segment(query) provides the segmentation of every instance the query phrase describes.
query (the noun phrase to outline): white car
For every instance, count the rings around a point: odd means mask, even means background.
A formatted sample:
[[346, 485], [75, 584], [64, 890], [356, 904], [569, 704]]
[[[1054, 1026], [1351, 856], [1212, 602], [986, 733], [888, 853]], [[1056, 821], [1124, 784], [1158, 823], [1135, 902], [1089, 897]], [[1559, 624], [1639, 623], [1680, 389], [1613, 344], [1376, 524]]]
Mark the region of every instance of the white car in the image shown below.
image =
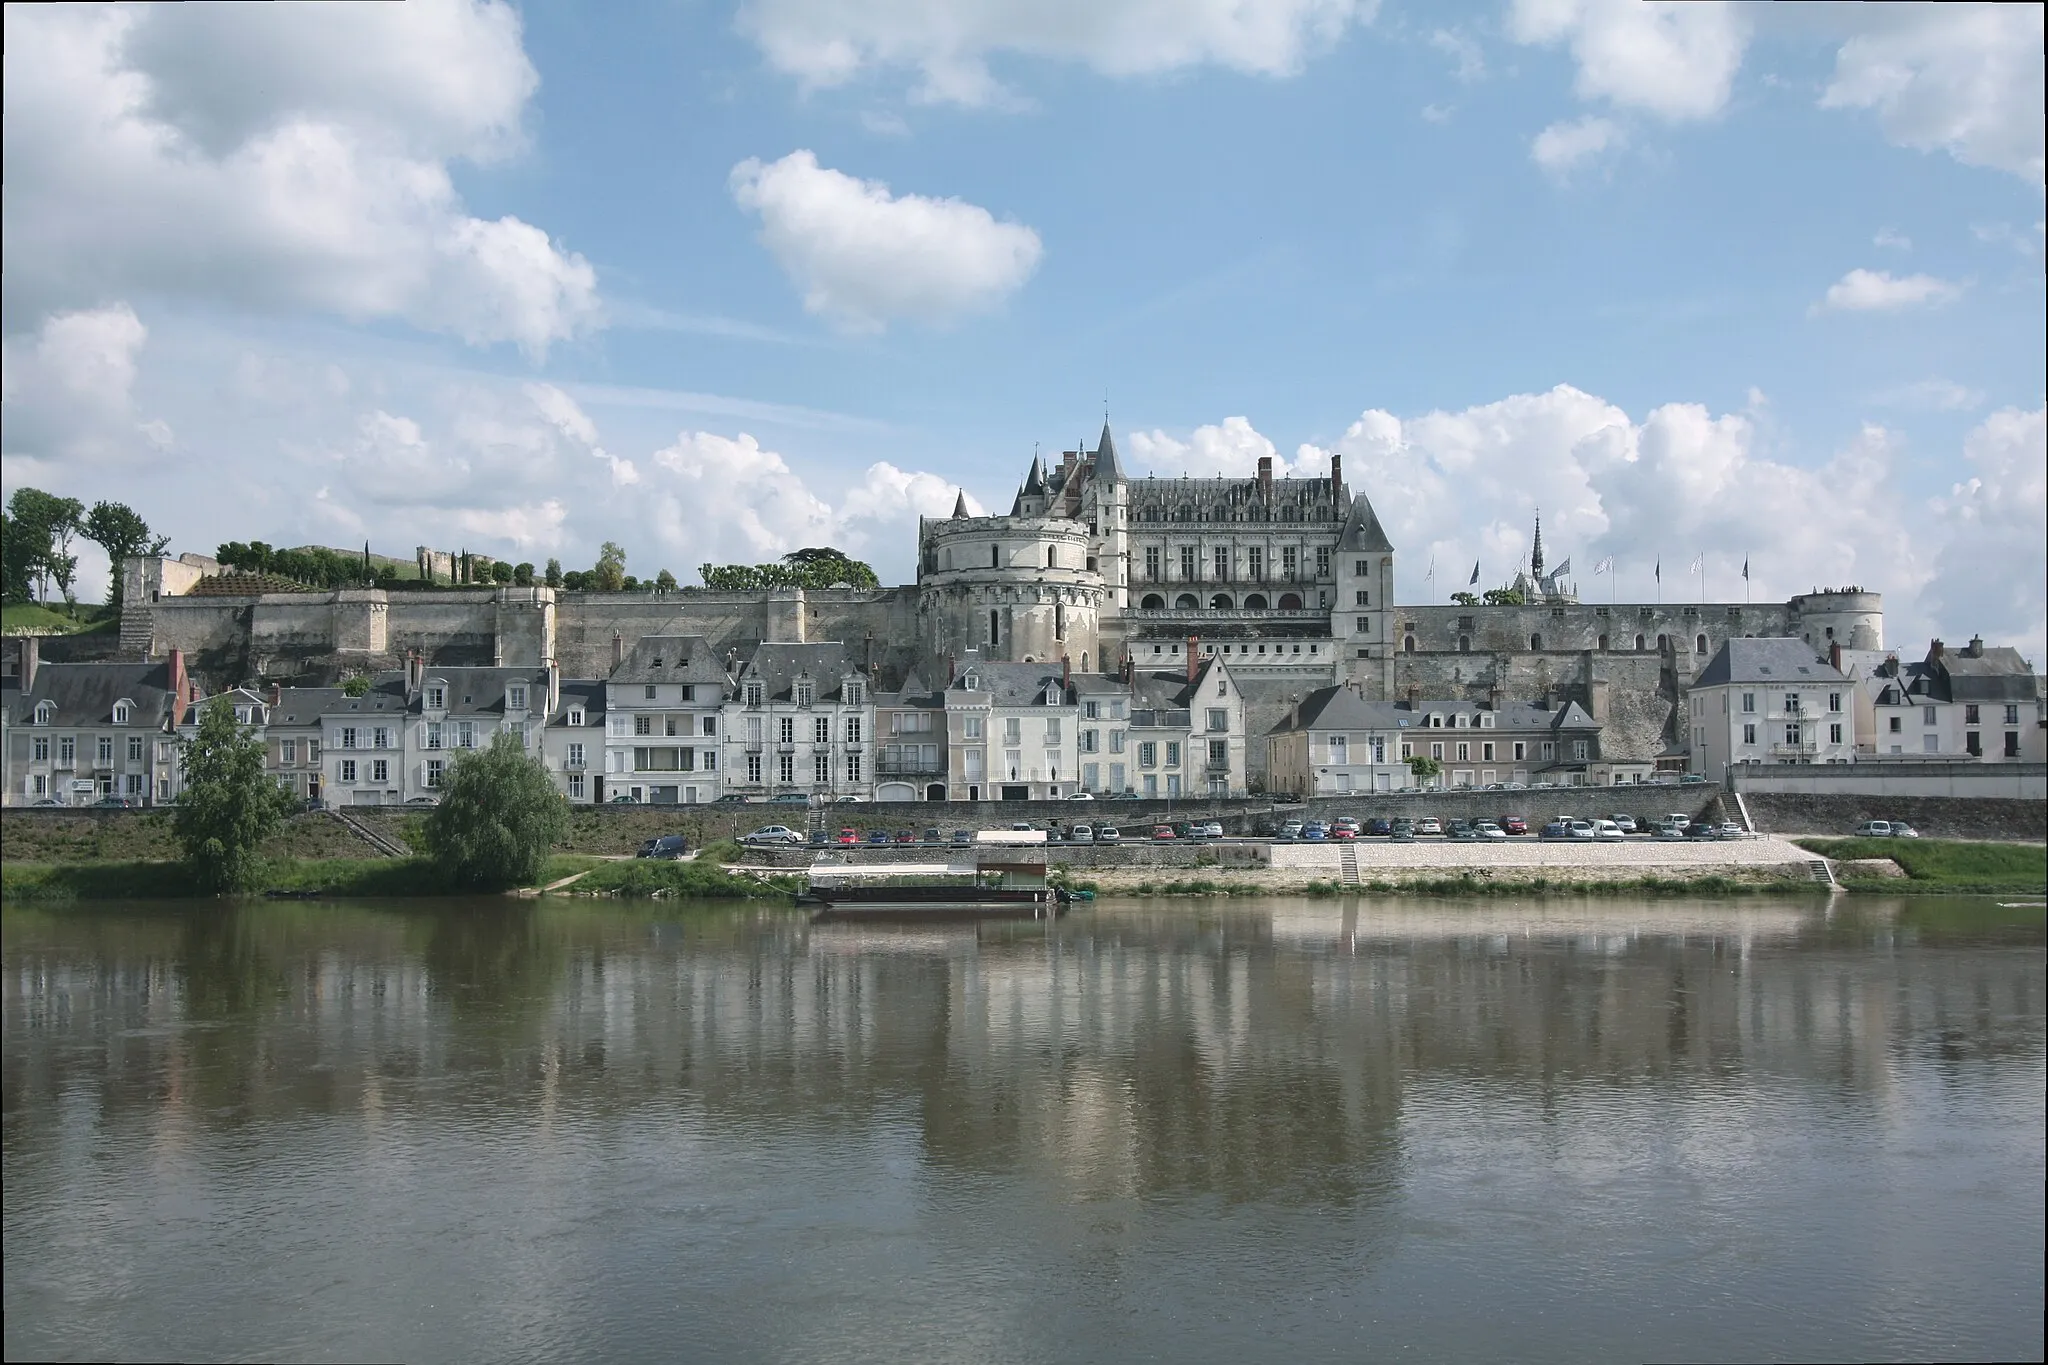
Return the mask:
[[1570, 820], [1568, 824], [1568, 837], [1574, 840], [1592, 840], [1597, 838], [1597, 830], [1595, 825], [1591, 822], [1583, 820]]
[[[1593, 832], [1592, 837], [1599, 841], [1620, 842], [1624, 840], [1624, 833], [1616, 821], [1608, 819], [1599, 819], [1592, 822]], [[1576, 826], [1574, 830], [1575, 838], [1577, 834]]]
[[1121, 838], [1120, 832], [1115, 826], [1103, 826], [1096, 829], [1094, 833], [1095, 843], [1118, 843]]
[[1091, 801], [1095, 800], [1094, 794], [1084, 791], [1078, 791], [1069, 795], [1066, 799], [1070, 801]]
[[753, 846], [776, 845], [797, 845], [805, 842], [804, 836], [799, 832], [782, 825], [770, 825], [742, 836], [740, 842], [744, 845]]
[[1625, 834], [1638, 833], [1638, 826], [1633, 816], [1625, 814], [1617, 814], [1608, 818]]
[[1086, 824], [1077, 824], [1072, 827], [1067, 836], [1068, 841], [1074, 843], [1091, 843], [1095, 841], [1093, 828]]
[[1225, 836], [1222, 824], [1218, 821], [1209, 821], [1199, 826], [1202, 832], [1202, 837], [1210, 839], [1219, 839]]

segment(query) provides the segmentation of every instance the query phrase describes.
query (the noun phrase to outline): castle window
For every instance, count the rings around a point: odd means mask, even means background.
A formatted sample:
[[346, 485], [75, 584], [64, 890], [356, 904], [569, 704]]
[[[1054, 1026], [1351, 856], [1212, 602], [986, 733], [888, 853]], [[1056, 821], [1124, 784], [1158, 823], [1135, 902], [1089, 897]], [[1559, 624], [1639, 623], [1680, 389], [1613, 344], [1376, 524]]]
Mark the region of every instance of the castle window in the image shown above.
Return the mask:
[[1416, 644], [1414, 635], [1404, 636], [1403, 647], [1405, 653], [1412, 654], [1416, 653]]
[[991, 568], [1000, 568], [1000, 550], [998, 546], [991, 545]]
[[1053, 568], [1057, 567], [1057, 546], [1048, 546], [1046, 554], [1046, 567]]
[[1199, 609], [1199, 601], [1193, 594], [1184, 593], [1177, 596], [1174, 604], [1176, 609]]
[[1181, 546], [1179, 555], [1181, 580], [1190, 582], [1197, 579], [1197, 552], [1194, 546]]
[[1227, 594], [1218, 593], [1212, 597], [1210, 605], [1213, 609], [1227, 610], [1233, 608], [1233, 599]]
[[1163, 609], [1165, 605], [1163, 597], [1158, 594], [1147, 594], [1141, 600], [1141, 609], [1150, 610], [1156, 610]]
[[1641, 634], [1637, 634], [1634, 638], [1634, 649], [1638, 652], [1645, 650], [1645, 636]]
[[997, 646], [999, 638], [999, 612], [992, 608], [989, 613], [989, 622], [988, 643], [991, 651]]
[[1278, 604], [1278, 610], [1292, 610], [1297, 611], [1302, 609], [1302, 601], [1298, 594], [1292, 593], [1281, 594]]
[[1609, 646], [1609, 638], [1605, 633], [1598, 636], [1597, 647], [1600, 651], [1604, 652], [1608, 650]]
[[1533, 652], [1540, 652], [1543, 648], [1543, 642], [1540, 634], [1532, 634], [1530, 642], [1530, 650]]
[[1055, 604], [1055, 637], [1062, 639], [1066, 636], [1064, 604]]
[[1148, 580], [1155, 581], [1159, 580], [1161, 576], [1161, 552], [1158, 546], [1147, 546], [1145, 552], [1145, 570]]
[[1230, 551], [1228, 546], [1215, 546], [1213, 550], [1213, 578], [1217, 581], [1227, 581], [1230, 576]]
[[1706, 635], [1702, 633], [1697, 636], [1695, 647], [1697, 653], [1705, 654], [1708, 649], [1708, 640]]
[[1466, 635], [1460, 635], [1458, 639], [1458, 647], [1460, 652], [1470, 652], [1470, 637]]

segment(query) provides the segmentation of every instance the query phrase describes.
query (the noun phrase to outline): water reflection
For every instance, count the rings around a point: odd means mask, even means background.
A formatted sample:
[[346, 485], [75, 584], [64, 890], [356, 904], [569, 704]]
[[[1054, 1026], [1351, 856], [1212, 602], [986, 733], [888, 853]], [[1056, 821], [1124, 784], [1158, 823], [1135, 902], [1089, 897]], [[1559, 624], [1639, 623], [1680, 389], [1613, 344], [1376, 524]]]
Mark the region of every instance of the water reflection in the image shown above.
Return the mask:
[[[1953, 1123], [2021, 1137], [1970, 1149], [1974, 1180], [2040, 1179], [2044, 1040], [2042, 922], [1949, 903], [1505, 904], [1288, 902], [1106, 907], [1048, 926], [815, 926], [778, 909], [548, 906], [495, 900], [450, 906], [261, 905], [202, 911], [7, 912], [4, 1010], [8, 1352], [163, 1353], [257, 1349], [235, 1335], [153, 1339], [134, 1287], [104, 1282], [57, 1314], [74, 1258], [108, 1276], [107, 1236], [144, 1258], [168, 1197], [253, 1210], [249, 1245], [201, 1257], [229, 1274], [312, 1220], [372, 1246], [400, 1236], [408, 1268], [367, 1275], [391, 1294], [453, 1293], [489, 1264], [528, 1288], [492, 1287], [498, 1320], [368, 1329], [345, 1288], [273, 1352], [492, 1355], [514, 1323], [543, 1340], [663, 1357], [666, 1329], [762, 1358], [958, 1349], [963, 1313], [1034, 1323], [984, 1342], [988, 1357], [1114, 1357], [1140, 1332], [1258, 1359], [1288, 1334], [1302, 1350], [1356, 1346], [1362, 1286], [1415, 1280], [1442, 1315], [1426, 1321], [1376, 1301], [1367, 1316], [1422, 1350], [1570, 1356], [1591, 1342], [1674, 1356], [1688, 1343], [1638, 1323], [1603, 1334], [1491, 1338], [1461, 1315], [1456, 1279], [1498, 1255], [1537, 1293], [1548, 1257], [1586, 1269], [1584, 1247], [1548, 1241], [1559, 1221], [1586, 1218], [1621, 1243], [1667, 1236], [1685, 1248], [1668, 1270], [1605, 1266], [1646, 1300], [1704, 1274], [1734, 1284], [1760, 1216], [1742, 1197], [1851, 1134], [1860, 1160]], [[717, 1291], [666, 1284], [660, 1307], [614, 1303], [601, 1323], [567, 1310], [560, 1274], [644, 1278], [646, 1240], [754, 1267]], [[1896, 1355], [1952, 1342], [1957, 1308], [1813, 1339]], [[811, 1262], [833, 1300], [772, 1330], [753, 1317], [750, 1294], [791, 1292], [759, 1263]], [[2007, 1276], [2040, 1276], [2039, 1204], [2010, 1225], [1926, 1235], [1964, 1250], [1998, 1244]], [[858, 1293], [863, 1255], [937, 1283], [974, 1271], [943, 1309]], [[1229, 1326], [1190, 1331], [1216, 1275], [1274, 1278]], [[1815, 1303], [1792, 1304], [1717, 1339], [1718, 1351], [1812, 1329]], [[2038, 1320], [1972, 1309], [1979, 1344], [2039, 1354]], [[127, 1207], [113, 1223], [59, 1231], [79, 1199]], [[520, 1209], [500, 1240], [475, 1211], [510, 1197]], [[1808, 1213], [1793, 1238], [1869, 1237]], [[1336, 1295], [1320, 1335], [1290, 1296]], [[1833, 1209], [1819, 1174], [1787, 1199]], [[1810, 1296], [1840, 1292], [1832, 1271], [1807, 1270]], [[1884, 1273], [1912, 1280], [1918, 1251]], [[38, 1272], [12, 1253], [44, 1244]]]

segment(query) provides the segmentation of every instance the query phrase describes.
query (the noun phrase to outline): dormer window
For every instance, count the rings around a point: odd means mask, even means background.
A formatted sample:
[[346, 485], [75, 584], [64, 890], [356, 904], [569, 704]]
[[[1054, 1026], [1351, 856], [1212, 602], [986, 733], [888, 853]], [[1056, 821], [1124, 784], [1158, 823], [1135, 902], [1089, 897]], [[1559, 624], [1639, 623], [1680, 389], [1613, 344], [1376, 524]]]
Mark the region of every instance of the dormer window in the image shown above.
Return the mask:
[[1057, 684], [1048, 684], [1045, 696], [1045, 704], [1050, 705], [1057, 705], [1060, 700], [1060, 690]]
[[662, 656], [657, 655], [653, 658], [651, 667], [658, 669], [664, 667], [664, 661]]
[[48, 726], [52, 723], [55, 707], [54, 702], [46, 700], [36, 704], [33, 722], [36, 726]]
[[794, 690], [795, 703], [800, 707], [811, 707], [814, 703], [815, 691], [813, 683], [807, 680], [803, 680], [796, 683]]
[[124, 700], [115, 704], [112, 715], [113, 723], [119, 725], [126, 725], [131, 723], [132, 707], [130, 703]]
[[508, 709], [517, 710], [524, 710], [527, 706], [527, 688], [523, 685], [508, 686], [507, 701]]
[[764, 692], [763, 683], [750, 681], [745, 686], [745, 706], [757, 708], [763, 704], [763, 696]]
[[849, 705], [859, 706], [865, 704], [864, 685], [858, 681], [850, 681], [844, 685], [843, 692], [844, 702]]
[[444, 686], [428, 686], [425, 691], [425, 708], [429, 710], [444, 710], [446, 705], [446, 694]]
[[585, 725], [585, 712], [581, 707], [568, 709], [567, 718], [567, 725], [578, 727]]

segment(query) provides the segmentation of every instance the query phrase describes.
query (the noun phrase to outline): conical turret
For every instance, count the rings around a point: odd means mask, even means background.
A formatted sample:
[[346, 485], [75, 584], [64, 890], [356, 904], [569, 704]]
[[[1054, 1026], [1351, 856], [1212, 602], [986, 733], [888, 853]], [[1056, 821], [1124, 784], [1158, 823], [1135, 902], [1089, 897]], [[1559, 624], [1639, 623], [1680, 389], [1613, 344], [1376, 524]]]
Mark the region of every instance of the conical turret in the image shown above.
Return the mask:
[[1118, 461], [1109, 424], [1105, 419], [1094, 456], [1096, 480], [1103, 482], [1121, 482], [1123, 478]]
[[967, 519], [970, 514], [964, 496], [964, 488], [958, 491], [955, 507], [951, 515], [952, 519]]
[[1046, 493], [1045, 473], [1041, 458], [1034, 452], [1033, 462], [1022, 490], [1022, 496], [1041, 497]]

